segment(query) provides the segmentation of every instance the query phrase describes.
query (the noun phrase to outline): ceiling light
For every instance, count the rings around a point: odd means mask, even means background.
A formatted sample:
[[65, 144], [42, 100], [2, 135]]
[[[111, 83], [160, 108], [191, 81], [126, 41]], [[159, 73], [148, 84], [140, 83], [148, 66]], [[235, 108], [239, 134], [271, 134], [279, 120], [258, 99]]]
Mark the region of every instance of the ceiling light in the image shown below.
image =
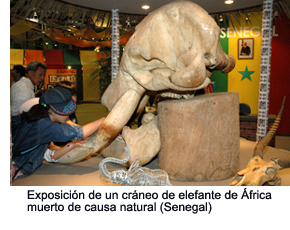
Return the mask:
[[144, 5], [143, 4], [142, 9], [147, 10], [151, 7], [148, 5]]
[[231, 4], [235, 1], [231, 0], [226, 0], [225, 3], [226, 4]]

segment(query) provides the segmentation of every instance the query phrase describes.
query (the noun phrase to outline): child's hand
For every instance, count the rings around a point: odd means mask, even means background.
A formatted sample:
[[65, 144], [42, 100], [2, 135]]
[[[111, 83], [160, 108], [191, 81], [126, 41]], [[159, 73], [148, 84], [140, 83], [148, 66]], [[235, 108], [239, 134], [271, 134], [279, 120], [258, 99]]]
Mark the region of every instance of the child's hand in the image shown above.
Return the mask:
[[83, 141], [76, 141], [70, 142], [70, 146], [73, 148], [79, 147], [83, 147], [86, 142], [86, 140], [81, 140]]

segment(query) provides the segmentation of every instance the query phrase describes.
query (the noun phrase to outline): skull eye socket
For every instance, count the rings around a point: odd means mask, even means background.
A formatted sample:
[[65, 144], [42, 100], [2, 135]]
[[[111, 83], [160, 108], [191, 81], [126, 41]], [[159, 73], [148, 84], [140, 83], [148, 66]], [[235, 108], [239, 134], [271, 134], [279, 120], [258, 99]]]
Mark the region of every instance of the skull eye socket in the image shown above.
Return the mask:
[[205, 61], [205, 66], [209, 67], [211, 65], [210, 61], [211, 55], [207, 53], [207, 54], [204, 55]]
[[[206, 66], [210, 68], [210, 69], [214, 69], [216, 67], [217, 59], [215, 58], [213, 59], [211, 54], [210, 53], [206, 53], [204, 56], [204, 57], [206, 60]], [[213, 62], [215, 63], [212, 63]]]
[[276, 172], [274, 168], [271, 167], [267, 169], [265, 173], [267, 174], [265, 175], [268, 175], [270, 177], [274, 176]]
[[208, 53], [204, 55], [205, 59], [209, 60], [211, 57], [212, 56]]

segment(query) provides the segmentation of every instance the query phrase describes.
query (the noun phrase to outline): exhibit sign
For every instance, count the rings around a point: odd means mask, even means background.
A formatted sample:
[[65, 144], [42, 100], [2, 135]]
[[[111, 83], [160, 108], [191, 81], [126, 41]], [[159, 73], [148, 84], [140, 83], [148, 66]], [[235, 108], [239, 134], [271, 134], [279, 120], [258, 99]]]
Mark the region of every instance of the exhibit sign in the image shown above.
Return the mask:
[[47, 69], [44, 84], [44, 89], [49, 89], [54, 87], [57, 83], [65, 81], [70, 82], [77, 86], [77, 70], [75, 69]]

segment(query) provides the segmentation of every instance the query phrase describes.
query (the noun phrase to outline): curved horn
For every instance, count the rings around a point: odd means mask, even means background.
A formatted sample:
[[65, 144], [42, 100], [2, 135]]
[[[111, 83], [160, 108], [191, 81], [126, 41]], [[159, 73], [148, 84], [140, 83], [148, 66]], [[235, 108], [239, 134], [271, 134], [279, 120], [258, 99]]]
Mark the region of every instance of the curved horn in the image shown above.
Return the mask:
[[276, 157], [278, 158], [271, 159], [275, 164], [278, 169], [290, 168], [290, 158], [288, 157]]
[[276, 118], [273, 124], [268, 132], [257, 144], [254, 150], [254, 155], [252, 156], [260, 156], [263, 160], [263, 152], [264, 150], [267, 146], [274, 135], [276, 131], [277, 130], [281, 120], [282, 115], [284, 108], [286, 97], [284, 97], [279, 113]]

